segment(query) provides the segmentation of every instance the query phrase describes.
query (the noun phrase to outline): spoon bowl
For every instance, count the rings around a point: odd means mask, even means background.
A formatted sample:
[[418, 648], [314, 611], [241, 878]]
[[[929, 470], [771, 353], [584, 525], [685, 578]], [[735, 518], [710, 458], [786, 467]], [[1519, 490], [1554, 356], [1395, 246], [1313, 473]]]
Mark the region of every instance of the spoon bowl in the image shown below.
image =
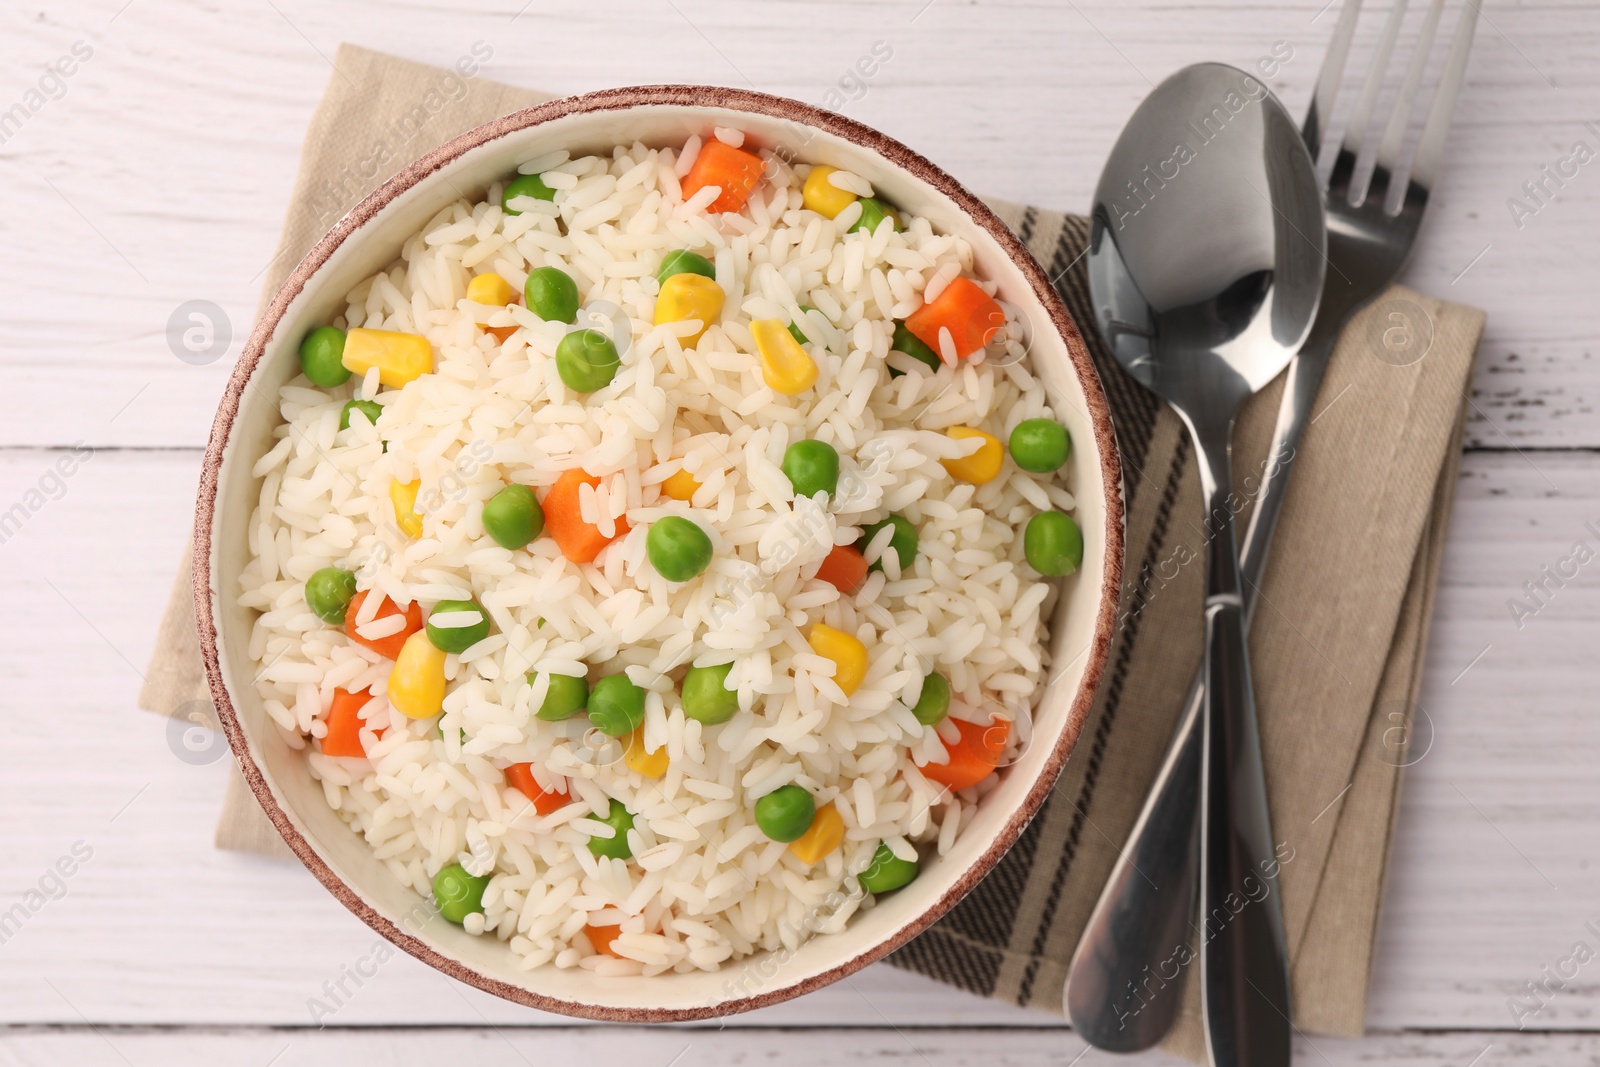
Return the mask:
[[1260, 81], [1233, 67], [1209, 62], [1185, 68], [1164, 81], [1134, 112], [1105, 165], [1095, 198], [1088, 270], [1098, 323], [1117, 360], [1137, 380], [1170, 403], [1196, 397], [1198, 390], [1237, 402], [1264, 386], [1285, 367], [1310, 331], [1320, 299], [1326, 262], [1322, 199], [1296, 123]]

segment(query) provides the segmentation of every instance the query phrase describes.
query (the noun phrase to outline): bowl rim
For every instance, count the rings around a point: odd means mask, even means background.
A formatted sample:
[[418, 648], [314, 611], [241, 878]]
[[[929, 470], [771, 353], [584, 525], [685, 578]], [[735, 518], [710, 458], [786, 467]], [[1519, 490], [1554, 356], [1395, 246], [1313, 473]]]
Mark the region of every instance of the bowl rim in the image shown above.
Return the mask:
[[[1080, 331], [1040, 265], [1018, 237], [981, 200], [943, 170], [906, 145], [860, 122], [803, 102], [753, 90], [713, 86], [665, 84], [606, 89], [556, 98], [491, 120], [445, 142], [399, 170], [349, 209], [294, 267], [257, 319], [228, 381], [214, 420], [203, 460], [193, 534], [193, 596], [199, 644], [217, 716], [247, 785], [290, 850], [339, 902], [389, 942], [452, 978], [526, 1007], [602, 1022], [676, 1022], [706, 1020], [777, 1004], [838, 981], [887, 955], [930, 927], [994, 868], [1040, 809], [1080, 737], [1111, 651], [1124, 563], [1124, 508], [1120, 459], [1106, 395]], [[824, 971], [717, 1003], [678, 1008], [618, 1007], [562, 999], [493, 978], [461, 960], [446, 955], [377, 912], [355, 888], [336, 874], [281, 808], [254, 758], [223, 678], [218, 649], [218, 621], [211, 592], [213, 529], [222, 463], [245, 388], [286, 310], [337, 249], [404, 191], [475, 148], [515, 132], [572, 115], [662, 106], [717, 109], [757, 114], [820, 130], [873, 152], [951, 200], [974, 223], [990, 235], [1021, 272], [1063, 341], [1087, 403], [1104, 491], [1104, 560], [1099, 580], [1101, 597], [1084, 671], [1060, 735], [1020, 805], [972, 865], [922, 913], [891, 936]]]

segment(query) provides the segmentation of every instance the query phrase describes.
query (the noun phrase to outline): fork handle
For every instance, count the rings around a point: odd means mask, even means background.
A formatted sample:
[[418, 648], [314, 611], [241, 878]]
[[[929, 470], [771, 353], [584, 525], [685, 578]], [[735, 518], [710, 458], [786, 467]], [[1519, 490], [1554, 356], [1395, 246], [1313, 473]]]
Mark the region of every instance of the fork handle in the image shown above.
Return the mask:
[[1311, 334], [1287, 369], [1284, 389], [1265, 468], [1252, 512], [1241, 543], [1240, 569], [1244, 582], [1244, 597], [1247, 627], [1253, 618], [1257, 592], [1263, 579], [1270, 548], [1286, 495], [1288, 478], [1305, 430], [1313, 419], [1312, 411], [1342, 322], [1326, 325], [1320, 316]]
[[[1167, 1034], [1181, 1006], [1183, 974], [1193, 957], [1188, 941], [1198, 895], [1198, 802], [1202, 759], [1201, 712], [1204, 694], [1204, 664], [1196, 674], [1165, 754], [1139, 816], [1086, 925], [1073, 958], [1065, 992], [1066, 1007], [1073, 1026], [1091, 1044], [1107, 1050], [1129, 1052], [1152, 1047]], [[1252, 613], [1296, 454], [1338, 333], [1338, 323], [1319, 321], [1288, 370], [1267, 465], [1242, 542], [1240, 565], [1247, 625]]]

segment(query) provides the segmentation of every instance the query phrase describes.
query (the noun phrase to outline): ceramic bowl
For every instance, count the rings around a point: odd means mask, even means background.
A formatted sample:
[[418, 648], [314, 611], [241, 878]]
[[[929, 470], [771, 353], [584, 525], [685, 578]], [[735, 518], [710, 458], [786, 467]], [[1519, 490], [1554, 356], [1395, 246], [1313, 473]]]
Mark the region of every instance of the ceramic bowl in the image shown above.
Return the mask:
[[[847, 118], [773, 95], [723, 88], [662, 86], [610, 90], [556, 100], [491, 121], [426, 154], [386, 182], [343, 217], [293, 270], [253, 330], [218, 410], [205, 459], [195, 526], [194, 591], [201, 644], [219, 717], [248, 784], [288, 846], [339, 901], [399, 948], [464, 982], [531, 1007], [597, 1020], [660, 1021], [704, 1019], [769, 1005], [821, 987], [879, 959], [932, 924], [992, 869], [1043, 803], [1080, 734], [1111, 646], [1122, 569], [1123, 523], [1120, 471], [1107, 404], [1079, 331], [1035, 259], [993, 213], [954, 179], [909, 148]], [[504, 943], [428, 919], [433, 905], [399, 882], [328, 806], [302, 755], [285, 744], [256, 695], [248, 646], [253, 613], [236, 605], [239, 575], [249, 556], [247, 527], [260, 490], [251, 468], [272, 443], [278, 388], [298, 372], [297, 344], [307, 331], [343, 310], [342, 295], [396, 258], [403, 242], [463, 191], [477, 196], [529, 158], [554, 150], [606, 154], [619, 142], [673, 147], [716, 126], [739, 128], [753, 147], [779, 149], [799, 161], [831, 164], [861, 174], [889, 201], [972, 243], [976, 274], [998, 284], [998, 297], [1019, 309], [1031, 337], [1031, 362], [1074, 441], [1069, 475], [1085, 540], [1083, 567], [1065, 583], [1049, 632], [1050, 682], [1038, 696], [1032, 741], [985, 800], [948, 855], [927, 863], [916, 881], [854, 917], [843, 933], [813, 938], [796, 951], [759, 955], [727, 964], [720, 972], [617, 978], [550, 966], [523, 972]]]

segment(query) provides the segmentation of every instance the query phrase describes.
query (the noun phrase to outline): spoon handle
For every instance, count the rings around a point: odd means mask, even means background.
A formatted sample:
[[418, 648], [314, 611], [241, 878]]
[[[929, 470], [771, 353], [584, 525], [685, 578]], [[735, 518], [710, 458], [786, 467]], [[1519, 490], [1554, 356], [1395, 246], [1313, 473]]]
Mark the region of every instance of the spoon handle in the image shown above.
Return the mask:
[[1200, 804], [1200, 960], [1202, 976], [1202, 1010], [1211, 1067], [1280, 1067], [1289, 1063], [1291, 1029], [1286, 949], [1248, 655], [1242, 578], [1233, 521], [1234, 498], [1229, 456], [1232, 420], [1200, 425], [1190, 419], [1210, 530], [1206, 550], [1205, 663]]
[[[1189, 923], [1195, 913], [1197, 889], [1197, 826], [1202, 754], [1201, 719], [1205, 675], [1204, 664], [1195, 678], [1146, 801], [1082, 934], [1069, 971], [1064, 1001], [1073, 1026], [1091, 1045], [1127, 1053], [1152, 1047], [1168, 1033], [1181, 1005], [1183, 971], [1192, 958]], [[1289, 367], [1269, 458], [1243, 540], [1240, 557], [1247, 625], [1251, 615], [1302, 434], [1307, 424], [1338, 331], [1317, 329]]]

